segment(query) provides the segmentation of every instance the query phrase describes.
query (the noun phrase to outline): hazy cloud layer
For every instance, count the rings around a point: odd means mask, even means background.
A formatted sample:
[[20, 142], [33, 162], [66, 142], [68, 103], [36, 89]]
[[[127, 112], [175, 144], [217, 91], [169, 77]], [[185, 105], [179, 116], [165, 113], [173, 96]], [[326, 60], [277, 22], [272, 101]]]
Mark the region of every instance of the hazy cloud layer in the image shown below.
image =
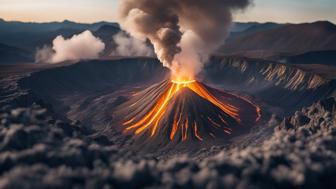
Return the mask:
[[38, 50], [36, 54], [36, 62], [57, 63], [65, 61], [75, 61], [98, 58], [100, 53], [105, 49], [105, 45], [100, 39], [95, 37], [90, 31], [84, 31], [83, 33], [76, 35], [69, 39], [65, 39], [63, 36], [59, 36], [54, 39], [52, 48], [46, 46]]

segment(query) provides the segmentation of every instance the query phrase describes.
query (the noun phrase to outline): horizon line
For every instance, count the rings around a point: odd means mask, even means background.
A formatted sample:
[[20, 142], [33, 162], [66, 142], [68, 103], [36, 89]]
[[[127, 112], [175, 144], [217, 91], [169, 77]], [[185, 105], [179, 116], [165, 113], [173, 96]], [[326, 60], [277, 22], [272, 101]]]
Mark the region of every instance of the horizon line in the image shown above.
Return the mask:
[[[30, 24], [39, 24], [58, 23], [62, 23], [67, 21], [79, 24], [92, 24], [104, 22], [116, 24], [120, 24], [118, 22], [114, 21], [103, 20], [99, 20], [92, 22], [83, 22], [69, 19], [59, 20], [41, 21], [32, 21], [14, 20], [7, 20], [3, 18], [0, 17], [0, 21], [9, 22], [32, 23]], [[316, 20], [309, 22], [285, 22], [267, 21], [261, 21], [263, 22], [257, 21], [247, 21], [235, 20], [231, 22], [233, 23], [258, 23], [263, 24], [267, 23], [286, 24], [302, 24], [320, 22], [329, 22], [335, 25], [336, 25], [336, 22], [330, 20], [324, 19], [320, 19], [322, 20]]]

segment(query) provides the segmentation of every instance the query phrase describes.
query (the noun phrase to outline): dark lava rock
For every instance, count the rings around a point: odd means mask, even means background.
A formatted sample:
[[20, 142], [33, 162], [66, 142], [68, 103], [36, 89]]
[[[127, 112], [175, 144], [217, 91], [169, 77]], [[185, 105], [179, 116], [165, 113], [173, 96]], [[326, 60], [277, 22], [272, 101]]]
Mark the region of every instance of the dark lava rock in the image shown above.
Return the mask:
[[300, 114], [299, 115], [298, 114], [296, 118], [298, 122], [294, 125], [302, 126], [308, 124], [310, 122], [310, 118], [304, 115]]
[[320, 101], [321, 106], [327, 111], [332, 112], [334, 110], [335, 110], [336, 103], [335, 98], [330, 98]]
[[292, 124], [290, 119], [284, 119], [281, 123], [279, 127], [281, 129], [289, 130], [290, 129], [294, 129], [294, 125]]
[[118, 106], [127, 101], [128, 99], [129, 98], [122, 96], [120, 96], [116, 98], [112, 104], [114, 107], [117, 106]]

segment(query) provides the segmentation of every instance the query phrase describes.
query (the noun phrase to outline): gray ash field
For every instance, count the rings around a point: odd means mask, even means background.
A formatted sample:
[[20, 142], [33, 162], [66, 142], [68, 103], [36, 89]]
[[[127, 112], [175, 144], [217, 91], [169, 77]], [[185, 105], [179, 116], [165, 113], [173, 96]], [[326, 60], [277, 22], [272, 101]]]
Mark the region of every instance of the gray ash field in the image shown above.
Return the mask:
[[[220, 142], [210, 143], [193, 140], [187, 142], [179, 141], [176, 144], [148, 151], [148, 146], [164, 145], [157, 139], [141, 143], [130, 134], [124, 133], [115, 122], [121, 118], [118, 109], [129, 102], [133, 95], [167, 79], [170, 73], [155, 59], [141, 58], [83, 62], [76, 64], [56, 65], [1, 66], [0, 74], [0, 188], [162, 188], [237, 188], [241, 189], [258, 188], [334, 188], [336, 184], [336, 138], [335, 113], [336, 101], [334, 97], [335, 82], [332, 74], [300, 66], [279, 64], [274, 62], [235, 57], [212, 57], [198, 80], [214, 89], [227, 92], [255, 103], [261, 108], [262, 118], [252, 125], [237, 130], [244, 130]], [[160, 135], [163, 141], [168, 136]]]

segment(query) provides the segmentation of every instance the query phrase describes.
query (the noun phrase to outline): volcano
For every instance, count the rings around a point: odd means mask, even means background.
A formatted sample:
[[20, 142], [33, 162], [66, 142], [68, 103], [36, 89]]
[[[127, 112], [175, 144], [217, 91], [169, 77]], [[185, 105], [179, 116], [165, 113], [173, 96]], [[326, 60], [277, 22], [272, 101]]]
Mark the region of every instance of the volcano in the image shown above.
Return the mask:
[[261, 110], [255, 103], [245, 98], [226, 92], [215, 89], [195, 80], [187, 81], [164, 81], [158, 84], [155, 84], [146, 89], [132, 95], [130, 99], [118, 107], [115, 115], [120, 118], [119, 122], [121, 123], [123, 132], [129, 134], [142, 141], [153, 140], [161, 140], [163, 144], [186, 142], [206, 142], [230, 137], [232, 135], [240, 133], [259, 120], [261, 116]]

